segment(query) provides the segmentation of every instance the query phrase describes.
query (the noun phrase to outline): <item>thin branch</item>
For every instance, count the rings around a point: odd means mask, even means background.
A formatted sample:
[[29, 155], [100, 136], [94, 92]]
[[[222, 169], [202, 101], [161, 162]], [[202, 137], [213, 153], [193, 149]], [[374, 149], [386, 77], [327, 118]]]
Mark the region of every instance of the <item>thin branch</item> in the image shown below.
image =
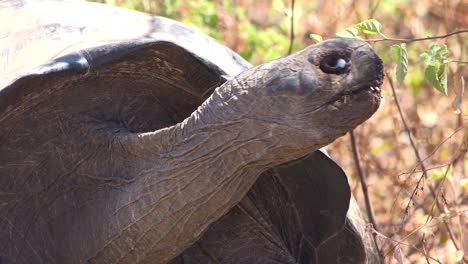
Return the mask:
[[453, 63], [464, 64], [468, 64], [468, 61], [464, 61], [454, 60], [449, 60], [449, 62]]
[[447, 38], [448, 37], [455, 35], [464, 33], [468, 33], [468, 29], [462, 29], [460, 30], [454, 31], [447, 34], [443, 35], [428, 37], [409, 39], [397, 38], [393, 38], [387, 37], [383, 35], [382, 34], [383, 38], [377, 39], [367, 39], [364, 41], [369, 42], [380, 42], [384, 41], [395, 42], [402, 42], [406, 43], [413, 42], [430, 40]]
[[468, 122], [467, 124], [464, 124], [454, 130], [455, 131], [446, 138], [439, 143], [430, 154], [429, 154], [421, 161], [423, 162], [430, 158], [432, 156], [440, 149], [442, 145], [450, 139], [457, 133], [460, 131], [464, 131], [465, 127], [467, 127], [468, 126]]
[[[437, 188], [436, 199], [442, 191], [442, 186], [446, 179], [451, 166], [451, 164], [449, 164], [446, 169], [445, 174], [444, 172], [444, 177], [442, 178], [442, 182], [443, 183], [439, 184], [439, 188]], [[428, 222], [433, 218], [432, 215], [434, 211], [434, 208], [436, 204], [436, 202], [435, 201], [431, 207], [430, 212], [427, 217], [426, 219], [426, 223], [430, 223]]]
[[369, 220], [369, 222], [374, 226], [372, 227], [378, 231], [376, 223], [373, 214], [373, 212], [369, 196], [368, 189], [366, 182], [366, 180], [364, 177], [360, 163], [354, 134], [354, 129], [349, 132], [351, 142], [352, 152], [356, 168], [357, 173], [360, 180], [361, 184], [362, 191], [364, 196], [365, 204]]
[[[423, 254], [425, 253], [414, 245], [403, 242], [404, 238], [403, 240], [398, 240], [387, 236], [381, 233], [374, 230], [373, 231], [375, 233], [379, 236], [396, 244], [396, 245], [392, 247], [391, 251], [390, 251], [385, 255], [387, 256], [392, 251], [396, 248], [397, 245], [404, 245], [409, 247]], [[440, 261], [428, 255], [427, 256], [428, 258], [433, 260], [439, 263], [441, 263]]]
[[424, 233], [421, 240], [422, 245], [422, 249], [424, 253], [423, 254], [425, 258], [426, 262], [426, 263], [430, 264], [429, 258], [428, 257], [429, 255], [426, 249], [425, 242], [425, 233]]
[[370, 19], [371, 18], [375, 16], [374, 15], [381, 3], [381, 0], [377, 0], [377, 2], [372, 8], [369, 14]]
[[[425, 157], [422, 161], [423, 162], [424, 162], [435, 154], [442, 146], [442, 145], [450, 139], [457, 133], [461, 131], [464, 131], [465, 127], [468, 127], [468, 123], [466, 123], [455, 129], [453, 133], [443, 140], [434, 148], [432, 152]], [[432, 167], [428, 168], [426, 168], [426, 172], [435, 169], [447, 166], [454, 162], [455, 160], [459, 158], [460, 154], [456, 154], [458, 155], [453, 155], [449, 162], [448, 163], [436, 165]], [[418, 165], [415, 165], [411, 171], [407, 172], [402, 172], [396, 175], [396, 177], [407, 174], [412, 174], [416, 172], [422, 172], [422, 170], [417, 170]], [[459, 152], [462, 145], [461, 145], [454, 151], [452, 152], [457, 153]]]
[[[405, 130], [408, 136], [409, 140], [414, 152], [418, 162], [421, 166], [422, 174], [418, 181], [416, 186], [413, 191], [404, 212], [408, 213], [410, 202], [418, 190], [422, 179], [427, 178], [427, 171], [419, 154], [419, 152], [412, 138], [412, 136], [408, 126], [402, 112], [395, 90], [392, 78], [390, 77], [390, 73], [386, 71], [386, 76], [389, 82], [392, 92], [393, 97], [399, 113], [402, 122]], [[448, 223], [448, 221], [444, 221], [444, 224], [447, 229], [450, 239], [457, 250], [461, 249], [460, 248], [457, 243], [455, 238], [454, 233], [451, 227]], [[435, 192], [431, 185], [428, 184], [428, 188], [432, 197], [434, 198], [438, 210], [442, 213], [444, 212], [442, 205], [440, 204], [438, 200]]]
[[[446, 167], [451, 165], [452, 163], [452, 161], [450, 161], [450, 162], [442, 164], [435, 165], [427, 169], [426, 171], [429, 171], [438, 169]], [[404, 175], [412, 174], [416, 172], [420, 173], [423, 171], [421, 170], [415, 170], [417, 171], [407, 172], [403, 172], [397, 175], [397, 177]]]
[[432, 228], [438, 226], [442, 221], [450, 219], [468, 213], [468, 209], [461, 209], [463, 210], [453, 211], [450, 212], [446, 215], [445, 215], [434, 218], [431, 224], [427, 223], [422, 224], [417, 227], [412, 231], [404, 237], [403, 236], [402, 240], [406, 240], [410, 237], [414, 235], [420, 230], [425, 227], [428, 228]]
[[295, 0], [291, 0], [291, 12], [290, 29], [290, 41], [288, 50], [288, 54], [289, 56], [292, 52], [293, 45], [294, 41], [294, 16]]
[[[409, 141], [414, 152], [417, 160], [420, 166], [422, 171], [422, 175], [417, 184], [417, 185], [410, 198], [412, 199], [419, 187], [420, 182], [421, 182], [423, 177], [427, 179], [426, 169], [424, 163], [423, 163], [418, 150], [415, 144], [413, 139], [408, 125], [407, 124], [402, 112], [399, 102], [397, 98], [396, 93], [392, 79], [389, 72], [388, 73], [387, 71], [386, 76], [389, 82], [392, 92], [393, 97], [402, 122], [404, 127], [404, 129], [407, 134]], [[408, 212], [409, 206], [409, 202], [406, 208], [405, 207], [405, 212]]]
[[[373, 211], [369, 196], [367, 185], [365, 178], [362, 171], [359, 158], [354, 134], [354, 129], [349, 132], [350, 135], [352, 151], [357, 173], [359, 177], [364, 198], [365, 202], [366, 209], [369, 221], [372, 225], [374, 230], [379, 231], [373, 215]], [[381, 263], [384, 263], [384, 258], [383, 251], [379, 247], [377, 241], [377, 235], [373, 232], [373, 240], [380, 257]]]
[[[460, 210], [453, 213], [451, 213], [445, 216], [439, 217], [432, 219], [434, 220], [432, 224], [425, 223], [417, 227], [404, 237], [402, 239], [398, 240], [388, 237], [382, 234], [377, 232], [377, 234], [383, 238], [396, 242], [400, 244], [406, 245], [415, 250], [419, 252], [421, 252], [422, 251], [417, 248], [419, 247], [402, 242], [408, 239], [410, 237], [414, 235], [423, 228], [426, 227], [431, 228], [437, 226], [442, 222], [445, 220], [449, 219], [465, 214], [468, 210], [468, 209], [463, 209], [465, 210]], [[394, 244], [385, 254], [385, 256], [388, 256], [396, 247]], [[376, 232], [375, 229], [374, 232]]]

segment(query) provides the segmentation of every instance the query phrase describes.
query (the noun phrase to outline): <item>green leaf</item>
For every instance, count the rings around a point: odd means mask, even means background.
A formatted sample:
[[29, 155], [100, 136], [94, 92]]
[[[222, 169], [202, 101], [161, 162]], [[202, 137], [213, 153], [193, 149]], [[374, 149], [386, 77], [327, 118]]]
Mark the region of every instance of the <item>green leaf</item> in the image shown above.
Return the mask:
[[429, 48], [420, 55], [420, 57], [426, 60], [425, 78], [435, 89], [439, 91], [445, 95], [447, 95], [447, 76], [448, 72], [447, 61], [447, 56], [449, 51], [446, 45], [432, 44]]
[[464, 188], [468, 189], [468, 178], [464, 178], [460, 180], [460, 186], [464, 187]]
[[446, 56], [448, 54], [448, 50], [446, 45], [444, 45], [432, 44], [429, 49], [430, 53], [431, 53], [440, 58]]
[[444, 226], [440, 226], [442, 227], [439, 229], [440, 234], [439, 237], [439, 245], [442, 245], [447, 242], [449, 238], [446, 228]]
[[444, 60], [448, 54], [449, 52], [446, 45], [444, 45], [432, 44], [427, 50], [422, 53], [421, 53], [420, 57], [426, 60], [426, 64], [430, 64], [437, 60]]
[[447, 172], [447, 167], [441, 167], [443, 168], [439, 168], [429, 171], [428, 174], [428, 179], [431, 180], [438, 180], [442, 179], [447, 175], [451, 173], [452, 169], [451, 167], [450, 167]]
[[421, 87], [424, 81], [424, 73], [420, 67], [414, 67], [416, 68], [412, 69], [411, 73], [408, 73], [407, 77], [405, 79], [405, 83], [409, 88], [411, 92], [412, 96], [416, 98], [419, 95]]
[[353, 26], [356, 28], [362, 30], [364, 34], [377, 34], [381, 32], [382, 26], [380, 22], [374, 19], [370, 19], [361, 22]]
[[425, 51], [426, 52], [421, 53], [420, 56], [422, 58], [426, 60], [426, 62], [427, 64], [429, 59], [430, 61], [430, 55], [429, 53]]
[[404, 43], [400, 43], [402, 44], [395, 44], [391, 46], [391, 52], [393, 60], [396, 62], [396, 67], [395, 71], [397, 82], [402, 83], [403, 82], [406, 76], [408, 69], [408, 62], [406, 44]]
[[316, 43], [319, 43], [323, 41], [323, 37], [317, 34], [313, 34], [313, 33], [308, 36]]
[[351, 27], [349, 28], [348, 28], [343, 31], [336, 33], [336, 36], [340, 38], [350, 38], [361, 39], [358, 35], [358, 30], [355, 28]]
[[[160, 6], [160, 13], [159, 15], [175, 19], [176, 17], [177, 6], [179, 5], [179, 0], [164, 0], [162, 4]], [[140, 11], [144, 11], [146, 10], [142, 10]]]
[[372, 155], [376, 155], [386, 150], [391, 148], [392, 147], [390, 143], [388, 142], [383, 142], [383, 143], [372, 148], [371, 149], [371, 153]]
[[439, 91], [445, 95], [447, 95], [447, 76], [448, 72], [447, 71], [447, 64], [439, 62], [440, 61], [433, 61], [433, 62], [427, 65], [425, 72], [425, 79], [429, 81], [429, 82], [435, 89]]
[[455, 260], [457, 263], [462, 261], [464, 257], [464, 253], [465, 254], [463, 250], [458, 250], [457, 249], [456, 254]]

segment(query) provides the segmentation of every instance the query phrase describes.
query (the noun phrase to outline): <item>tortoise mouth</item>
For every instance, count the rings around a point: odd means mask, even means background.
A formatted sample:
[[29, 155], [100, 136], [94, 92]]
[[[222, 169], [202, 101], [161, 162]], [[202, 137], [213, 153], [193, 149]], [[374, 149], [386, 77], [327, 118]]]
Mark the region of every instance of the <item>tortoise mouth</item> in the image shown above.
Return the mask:
[[381, 98], [381, 90], [382, 80], [376, 80], [369, 83], [362, 85], [360, 85], [353, 89], [341, 92], [335, 96], [327, 103], [336, 107], [340, 107], [344, 104], [347, 104], [349, 100], [358, 97], [369, 96], [372, 98], [378, 99], [379, 102]]
[[380, 96], [381, 92], [381, 88], [380, 88], [383, 82], [381, 81], [383, 80], [375, 80], [371, 82], [366, 84], [357, 86], [357, 88], [349, 90], [350, 91], [345, 91], [339, 94], [339, 96], [354, 95], [356, 95], [365, 92], [370, 92], [379, 96]]
[[349, 95], [355, 95], [366, 92], [369, 92], [373, 94], [380, 95], [381, 93], [381, 91], [380, 86], [364, 85], [365, 86], [361, 86], [357, 89], [347, 92], [341, 93], [340, 95], [341, 97]]

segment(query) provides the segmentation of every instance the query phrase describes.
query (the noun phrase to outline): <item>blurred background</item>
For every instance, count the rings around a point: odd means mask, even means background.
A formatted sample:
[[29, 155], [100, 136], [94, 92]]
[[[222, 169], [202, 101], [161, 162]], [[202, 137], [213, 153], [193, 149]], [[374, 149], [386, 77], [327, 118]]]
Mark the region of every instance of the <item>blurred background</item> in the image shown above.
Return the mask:
[[[383, 103], [378, 112], [368, 121], [355, 130], [356, 147], [375, 221], [376, 236], [388, 263], [468, 263], [468, 179], [466, 175], [468, 164], [466, 156], [468, 140], [466, 97], [463, 92], [467, 74], [468, 33], [454, 35], [448, 38], [408, 43], [408, 73], [403, 84], [394, 82], [395, 97], [387, 78], [383, 86]], [[290, 44], [292, 0], [214, 0], [101, 0], [95, 1], [176, 19], [209, 35], [234, 50], [253, 64], [258, 64], [287, 54]], [[386, 0], [298, 1], [294, 3], [293, 35], [294, 43], [291, 50], [295, 51], [314, 43], [309, 34], [320, 34], [324, 39], [333, 38], [336, 33], [364, 20], [372, 18], [382, 23], [382, 31], [387, 37], [412, 39], [429, 36], [443, 35], [456, 30], [468, 28], [468, 2], [461, 0]], [[448, 45], [448, 96], [436, 90], [424, 78], [424, 61], [419, 55], [433, 43]], [[349, 134], [335, 141], [328, 147], [329, 153], [347, 173], [353, 193], [361, 207], [364, 216], [368, 216], [353, 154]], [[394, 79], [394, 63], [390, 55], [390, 47], [395, 42], [384, 41], [371, 44], [384, 61], [390, 78]], [[395, 98], [399, 102], [402, 114], [413, 141], [412, 145], [397, 107]], [[415, 153], [416, 148], [424, 166], [419, 163]]]

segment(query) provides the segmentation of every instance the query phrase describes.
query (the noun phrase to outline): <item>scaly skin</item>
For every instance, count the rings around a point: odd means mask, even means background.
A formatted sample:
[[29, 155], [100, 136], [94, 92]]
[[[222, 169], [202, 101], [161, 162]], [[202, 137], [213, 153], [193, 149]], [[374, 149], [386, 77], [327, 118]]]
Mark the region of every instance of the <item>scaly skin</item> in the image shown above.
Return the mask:
[[[249, 69], [220, 86], [198, 109], [182, 122], [170, 127], [147, 133], [136, 133], [111, 127], [116, 124], [98, 123], [90, 120], [65, 123], [64, 129], [72, 132], [44, 143], [44, 148], [57, 149], [57, 153], [74, 153], [65, 155], [58, 154], [54, 181], [30, 196], [3, 199], [7, 204], [13, 200], [22, 201], [18, 207], [0, 207], [0, 212], [6, 217], [0, 220], [1, 226], [17, 222], [8, 234], [9, 242], [0, 252], [9, 259], [18, 259], [21, 264], [31, 260], [20, 256], [24, 252], [35, 252], [35, 263], [166, 263], [197, 241], [210, 224], [216, 221], [241, 200], [262, 172], [278, 165], [301, 157], [328, 144], [369, 118], [378, 108], [380, 101], [380, 91], [371, 87], [379, 86], [383, 77], [382, 62], [366, 43], [357, 40], [339, 39], [312, 46], [292, 55]], [[324, 64], [329, 58], [344, 59], [348, 64], [336, 74], [324, 72]], [[68, 138], [73, 138], [87, 146], [76, 152], [73, 144], [62, 144]], [[60, 169], [61, 164], [77, 164], [72, 168]], [[70, 116], [81, 118], [81, 112], [71, 112]], [[19, 212], [27, 209], [30, 213], [20, 213], [24, 219], [18, 219]], [[48, 166], [33, 165], [37, 171]], [[72, 129], [76, 122], [80, 124], [80, 129]], [[13, 158], [4, 168], [17, 162]], [[54, 109], [67, 108], [59, 103]], [[55, 224], [63, 228], [50, 229]], [[50, 110], [55, 114], [62, 110]]]
[[[126, 136], [123, 143], [131, 154], [144, 153], [145, 158], [141, 163], [143, 173], [132, 186], [135, 194], [150, 183], [149, 200], [156, 201], [149, 205], [151, 213], [142, 212], [142, 218], [151, 218], [154, 224], [142, 234], [145, 241], [154, 241], [152, 245], [145, 244], [144, 253], [123, 256], [122, 263], [129, 263], [136, 258], [143, 260], [160, 258], [160, 263], [166, 262], [197, 240], [208, 225], [223, 215], [242, 198], [262, 172], [277, 165], [303, 156], [330, 143], [367, 119], [377, 110], [380, 102], [380, 92], [367, 89], [356, 94], [343, 95], [364, 87], [378, 86], [382, 78], [382, 63], [365, 42], [341, 39], [327, 42], [308, 48], [296, 54], [250, 69], [224, 84], [188, 118], [175, 126], [155, 132]], [[349, 72], [339, 75], [325, 73], [319, 69], [320, 59], [323, 55], [347, 54], [350, 65]], [[163, 186], [168, 189], [164, 192], [157, 191]], [[165, 238], [170, 238], [164, 243], [157, 243]], [[171, 231], [161, 235], [161, 230]], [[170, 179], [170, 185], [166, 181], [161, 179]]]

